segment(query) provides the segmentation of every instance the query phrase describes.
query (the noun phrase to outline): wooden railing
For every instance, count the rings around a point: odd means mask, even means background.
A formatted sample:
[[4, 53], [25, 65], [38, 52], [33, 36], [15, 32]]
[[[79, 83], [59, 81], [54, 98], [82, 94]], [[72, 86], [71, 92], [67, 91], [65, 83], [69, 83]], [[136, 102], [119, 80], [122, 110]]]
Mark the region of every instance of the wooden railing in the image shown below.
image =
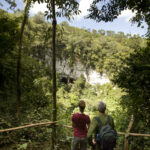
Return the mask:
[[[116, 132], [120, 135], [124, 135], [124, 150], [128, 150], [129, 149], [128, 146], [129, 148], [128, 137], [131, 136], [139, 136], [146, 137], [150, 137], [150, 134], [133, 133], [130, 133], [130, 131], [132, 127], [134, 120], [134, 116], [132, 115], [127, 129], [126, 132]], [[57, 124], [63, 120], [60, 120], [58, 121], [53, 122], [49, 121], [51, 122], [46, 122], [31, 124], [26, 125], [12, 128], [6, 129], [1, 129], [0, 132], [1, 133], [12, 131], [19, 130], [25, 128], [33, 127], [44, 126], [50, 126], [54, 124], [59, 125]], [[72, 127], [67, 125], [61, 125], [64, 127], [71, 128], [72, 130]]]

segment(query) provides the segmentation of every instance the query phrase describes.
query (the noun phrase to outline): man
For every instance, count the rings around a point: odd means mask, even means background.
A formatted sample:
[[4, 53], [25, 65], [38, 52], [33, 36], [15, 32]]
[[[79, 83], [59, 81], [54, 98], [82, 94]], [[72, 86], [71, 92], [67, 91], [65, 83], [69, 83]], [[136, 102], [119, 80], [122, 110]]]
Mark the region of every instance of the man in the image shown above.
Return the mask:
[[97, 142], [97, 136], [103, 125], [109, 124], [110, 126], [110, 128], [114, 129], [114, 122], [112, 117], [105, 114], [106, 106], [107, 105], [103, 102], [101, 100], [98, 104], [98, 108], [99, 114], [93, 118], [93, 119], [91, 123], [90, 128], [89, 128], [87, 136], [91, 146], [93, 147], [93, 150], [113, 150], [113, 147], [110, 147], [109, 143], [105, 145], [108, 147], [106, 148], [100, 148], [102, 147], [100, 143], [101, 142]]
[[79, 101], [79, 104], [78, 104], [80, 112], [78, 113], [73, 114], [72, 119], [72, 125], [74, 129], [74, 137], [72, 142], [72, 146], [71, 150], [87, 150], [87, 131], [90, 125], [90, 119], [88, 115], [84, 114], [84, 110], [86, 106], [85, 102], [83, 100]]

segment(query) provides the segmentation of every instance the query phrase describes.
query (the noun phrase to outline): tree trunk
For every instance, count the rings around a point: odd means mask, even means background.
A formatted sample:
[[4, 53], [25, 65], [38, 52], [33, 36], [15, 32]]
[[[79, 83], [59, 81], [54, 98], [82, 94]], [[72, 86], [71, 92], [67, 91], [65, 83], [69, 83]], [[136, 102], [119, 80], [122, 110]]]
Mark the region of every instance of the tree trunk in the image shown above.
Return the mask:
[[[52, 24], [53, 28], [52, 32], [53, 30], [52, 39], [52, 54], [53, 70], [52, 68], [53, 72], [53, 121], [55, 122], [57, 119], [57, 115], [56, 100], [56, 51], [55, 47], [56, 48], [55, 44], [56, 40], [56, 27], [57, 21], [56, 23], [55, 8], [55, 0], [50, 1], [52, 2], [52, 21], [53, 19]], [[56, 126], [54, 123], [53, 127], [52, 136], [52, 145], [51, 149], [54, 150], [54, 148], [56, 144]]]
[[16, 115], [18, 119], [19, 117], [20, 111], [21, 95], [21, 57], [22, 45], [22, 41], [23, 37], [24, 29], [26, 23], [27, 17], [28, 19], [28, 15], [29, 3], [30, 5], [29, 1], [31, 0], [26, 0], [25, 6], [24, 9], [23, 20], [21, 25], [20, 34], [18, 45], [18, 53], [17, 68], [17, 103], [16, 112], [17, 110]]

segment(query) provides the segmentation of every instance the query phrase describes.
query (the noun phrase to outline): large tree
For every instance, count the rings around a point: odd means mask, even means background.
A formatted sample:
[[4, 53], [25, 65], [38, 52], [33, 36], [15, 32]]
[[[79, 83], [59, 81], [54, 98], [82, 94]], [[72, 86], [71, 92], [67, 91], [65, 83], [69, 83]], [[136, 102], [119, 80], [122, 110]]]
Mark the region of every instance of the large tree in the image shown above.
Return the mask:
[[16, 112], [18, 118], [19, 115], [21, 99], [21, 62], [22, 48], [22, 44], [24, 31], [26, 23], [28, 18], [30, 5], [31, 5], [31, 0], [25, 0], [25, 5], [23, 15], [23, 19], [21, 24], [20, 33], [18, 44], [18, 52], [17, 67], [17, 114]]
[[[52, 19], [52, 58], [53, 66], [52, 64], [53, 76], [53, 121], [55, 122], [57, 119], [57, 112], [56, 103], [57, 105], [56, 96], [56, 88], [57, 90], [56, 83], [56, 29], [57, 21], [56, 17], [65, 17], [69, 19], [75, 14], [79, 14], [80, 11], [78, 9], [78, 2], [75, 0], [48, 0], [42, 1], [44, 0], [37, 0], [39, 1], [37, 2], [42, 3], [44, 2], [48, 4], [47, 5], [48, 11], [45, 12], [47, 17], [47, 19]], [[56, 125], [54, 124], [53, 128], [52, 143], [52, 147], [50, 148], [54, 149], [56, 145], [55, 146], [56, 142]], [[56, 6], [58, 9], [58, 11], [56, 11]], [[35, 2], [38, 1], [36, 0], [32, 0]]]
[[[18, 43], [18, 52], [17, 67], [17, 91], [16, 89], [17, 93], [17, 97], [16, 104], [17, 102], [16, 111], [16, 115], [18, 119], [20, 111], [21, 95], [21, 67], [22, 63], [21, 62], [22, 48], [23, 36], [25, 27], [28, 17], [29, 13], [29, 9], [31, 5], [31, 1], [33, 0], [24, 0], [25, 4], [23, 13], [23, 17], [20, 28], [20, 33]], [[14, 9], [16, 6], [16, 1], [14, 0], [5, 0], [6, 3], [7, 1], [8, 5], [9, 3], [10, 9]], [[2, 5], [3, 7], [3, 5], [1, 2], [0, 5]]]
[[150, 66], [150, 43], [146, 48], [140, 49], [139, 50], [139, 51], [132, 54], [131, 54], [129, 58], [125, 60], [125, 62], [123, 63], [127, 64], [121, 68], [120, 69], [114, 80], [115, 83], [125, 91], [127, 92], [130, 98], [130, 100], [124, 99], [124, 104], [126, 104], [127, 108], [140, 118], [140, 120], [142, 120], [144, 121], [146, 126], [150, 126], [150, 122], [148, 118], [150, 117], [150, 113], [149, 109], [150, 103], [150, 94], [149, 90], [150, 86], [150, 70], [149, 72]]

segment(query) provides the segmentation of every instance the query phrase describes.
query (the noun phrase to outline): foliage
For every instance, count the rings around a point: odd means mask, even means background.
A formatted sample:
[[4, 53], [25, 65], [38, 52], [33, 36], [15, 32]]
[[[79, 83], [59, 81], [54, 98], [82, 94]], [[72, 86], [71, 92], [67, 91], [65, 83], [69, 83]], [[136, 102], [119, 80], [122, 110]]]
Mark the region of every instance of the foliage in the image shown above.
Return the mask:
[[[101, 33], [95, 32], [97, 33], [92, 33], [87, 30], [70, 27], [65, 22], [60, 25], [62, 26], [64, 30], [62, 40], [60, 41], [60, 45], [61, 47], [58, 47], [58, 51], [59, 51], [58, 55], [59, 59], [67, 60], [70, 66], [71, 67], [77, 64], [77, 62], [81, 62], [84, 66], [87, 71], [87, 73], [90, 68], [95, 70], [101, 73], [105, 73], [111, 77], [112, 77], [115, 72], [122, 66], [124, 65], [123, 61], [132, 53], [136, 50], [137, 47], [144, 47], [145, 43], [143, 39], [142, 39], [138, 36], [134, 35], [132, 38], [132, 36], [124, 35], [124, 33], [120, 32], [116, 34], [112, 32], [111, 34], [107, 30], [107, 35], [102, 35]], [[61, 48], [61, 52], [59, 49]]]
[[[10, 9], [14, 9], [16, 7], [16, 3], [15, 0], [3, 0], [6, 2], [10, 5], [9, 8]], [[0, 6], [3, 6], [3, 4], [4, 3], [0, 2]]]
[[[150, 113], [149, 109], [150, 101], [149, 102], [150, 97], [149, 93], [150, 83], [150, 74], [149, 70], [150, 58], [149, 60], [150, 52], [150, 47], [149, 42], [147, 46], [148, 47], [139, 50], [138, 52], [132, 54], [125, 62], [126, 66], [121, 68], [120, 70], [114, 79], [114, 82], [121, 88], [128, 93], [126, 95], [122, 97], [122, 99], [121, 104], [125, 107], [123, 108], [127, 108], [128, 113], [133, 113], [135, 117], [135, 120], [136, 124], [134, 124], [133, 131], [136, 132], [137, 130], [142, 133], [147, 133], [149, 132], [150, 120], [149, 122]], [[137, 138], [139, 139], [134, 139], [134, 142], [139, 143], [138, 145], [131, 145], [132, 149], [140, 149], [140, 144], [143, 139]]]
[[[0, 36], [1, 40], [0, 51], [0, 67], [2, 68], [0, 74], [0, 129], [8, 128], [23, 125], [30, 123], [44, 122], [52, 120], [52, 113], [53, 109], [52, 102], [52, 73], [51, 69], [52, 63], [52, 44], [50, 39], [52, 34], [52, 25], [44, 20], [44, 15], [39, 13], [32, 17], [30, 17], [25, 28], [23, 40], [22, 59], [22, 91], [21, 114], [20, 124], [18, 124], [15, 117], [16, 105], [16, 61], [17, 57], [16, 46], [18, 39], [19, 27], [21, 20], [21, 12], [17, 12], [14, 14], [7, 13], [1, 10], [3, 14], [0, 18]], [[129, 69], [129, 74], [133, 82], [132, 90], [138, 92], [138, 88], [143, 82], [145, 86], [140, 88], [140, 96], [143, 89], [146, 90], [147, 96], [149, 96], [147, 83], [145, 81], [149, 76], [148, 68], [149, 66], [149, 52], [145, 45], [146, 41], [137, 35], [133, 36], [122, 33], [115, 33], [112, 31], [90, 31], [69, 26], [65, 21], [63, 23], [57, 26], [57, 37], [56, 41], [57, 55], [57, 61], [67, 61], [71, 69], [77, 64], [82, 64], [87, 74], [91, 68], [102, 74], [104, 73], [112, 79], [116, 78], [116, 84], [119, 79], [118, 73], [123, 70], [126, 78], [129, 78], [125, 69]], [[107, 113], [111, 114], [114, 117], [117, 130], [124, 132], [127, 128], [133, 110], [141, 112], [145, 108], [147, 108], [148, 101], [140, 99], [140, 101], [133, 101], [135, 100], [131, 95], [127, 95], [128, 90], [124, 91], [111, 83], [100, 85], [101, 84], [91, 85], [86, 82], [83, 74], [72, 83], [65, 84], [61, 83], [61, 74], [57, 74], [57, 93], [58, 105], [57, 103], [59, 125], [57, 128], [58, 135], [57, 140], [57, 149], [64, 149], [69, 150], [71, 144], [72, 130], [64, 127], [64, 125], [71, 125], [71, 114], [78, 111], [77, 105], [79, 100], [85, 100], [87, 105], [86, 108], [85, 113], [89, 114], [91, 118], [97, 113], [97, 104], [99, 100], [105, 101], [107, 105]], [[13, 147], [14, 149], [28, 147], [26, 148], [40, 147], [40, 142], [44, 149], [49, 149], [52, 130], [51, 127], [45, 127], [36, 127], [19, 130], [8, 133], [0, 134], [1, 141], [0, 142], [0, 146], [4, 146], [8, 145]], [[140, 119], [133, 131], [142, 133], [148, 131], [146, 127], [144, 132], [143, 129], [143, 120], [141, 114], [137, 112], [136, 117]], [[140, 64], [144, 64], [144, 70], [140, 71], [137, 70], [136, 74], [133, 74], [133, 67], [129, 67], [130, 65], [137, 66], [140, 70]], [[118, 146], [123, 147], [123, 138], [120, 137], [118, 141]], [[138, 139], [131, 142], [131, 147], [134, 147], [135, 142], [142, 142]], [[144, 102], [141, 109], [136, 109], [135, 105], [139, 103], [138, 108], [141, 106], [141, 102]], [[137, 78], [141, 78], [140, 82], [134, 86]], [[144, 139], [145, 148], [148, 147], [147, 140]], [[148, 115], [148, 110], [144, 110], [144, 114]], [[138, 147], [143, 147], [139, 143]]]
[[130, 56], [127, 60], [126, 58], [126, 66], [121, 68], [116, 77], [114, 81], [122, 88], [128, 93], [129, 93], [130, 99], [128, 106], [130, 105], [131, 108], [133, 113], [137, 113], [142, 115], [141, 118], [142, 119], [143, 117], [143, 120], [147, 120], [146, 126], [149, 126], [150, 124], [149, 120], [148, 122], [149, 114], [150, 114], [149, 111], [148, 107], [149, 105], [149, 100], [150, 96], [148, 90], [150, 86], [149, 83], [150, 83], [149, 74], [150, 76], [149, 67], [150, 62], [149, 58], [150, 54], [149, 53], [150, 49], [149, 44], [146, 48], [142, 49], [135, 53], [131, 55]]
[[144, 20], [148, 24], [149, 28], [148, 29], [148, 33], [149, 35], [150, 23], [150, 10], [149, 5], [150, 7], [150, 3], [149, 1], [133, 0], [112, 0], [108, 1], [102, 0], [94, 0], [89, 10], [90, 13], [88, 17], [89, 18], [96, 20], [98, 22], [102, 21], [109, 22], [107, 21], [112, 21], [118, 17], [123, 10], [129, 9], [136, 13], [136, 16], [132, 18], [133, 23], [134, 22], [138, 22], [138, 26], [140, 26]]
[[[77, 1], [75, 0], [55, 0], [55, 5], [57, 8], [56, 15], [55, 13], [56, 17], [65, 17], [69, 19], [75, 15], [79, 14], [81, 12], [78, 9], [79, 5]], [[45, 3], [47, 3], [47, 7], [49, 11], [45, 11], [45, 16], [47, 16], [47, 19], [52, 19], [53, 7], [52, 9], [53, 5], [52, 7], [52, 1], [50, 0], [46, 0]], [[33, 2], [43, 3], [45, 1], [41, 0], [33, 0]]]
[[[7, 111], [7, 100], [11, 98], [12, 98], [12, 101], [10, 103], [10, 105], [14, 103], [15, 97], [15, 90], [16, 84], [14, 81], [14, 80], [16, 77], [16, 61], [17, 53], [16, 51], [17, 43], [19, 36], [19, 18], [13, 17], [12, 15], [8, 14], [2, 10], [0, 10], [0, 12], [2, 15], [0, 17], [0, 41], [1, 39], [0, 46], [0, 69], [1, 67], [0, 76], [0, 96], [3, 100], [4, 102], [2, 106], [1, 104], [1, 109], [3, 112]], [[14, 108], [10, 108], [13, 110], [14, 110]], [[10, 113], [9, 110], [8, 112]], [[5, 108], [6, 106], [6, 110]], [[6, 92], [3, 92], [4, 91]]]

